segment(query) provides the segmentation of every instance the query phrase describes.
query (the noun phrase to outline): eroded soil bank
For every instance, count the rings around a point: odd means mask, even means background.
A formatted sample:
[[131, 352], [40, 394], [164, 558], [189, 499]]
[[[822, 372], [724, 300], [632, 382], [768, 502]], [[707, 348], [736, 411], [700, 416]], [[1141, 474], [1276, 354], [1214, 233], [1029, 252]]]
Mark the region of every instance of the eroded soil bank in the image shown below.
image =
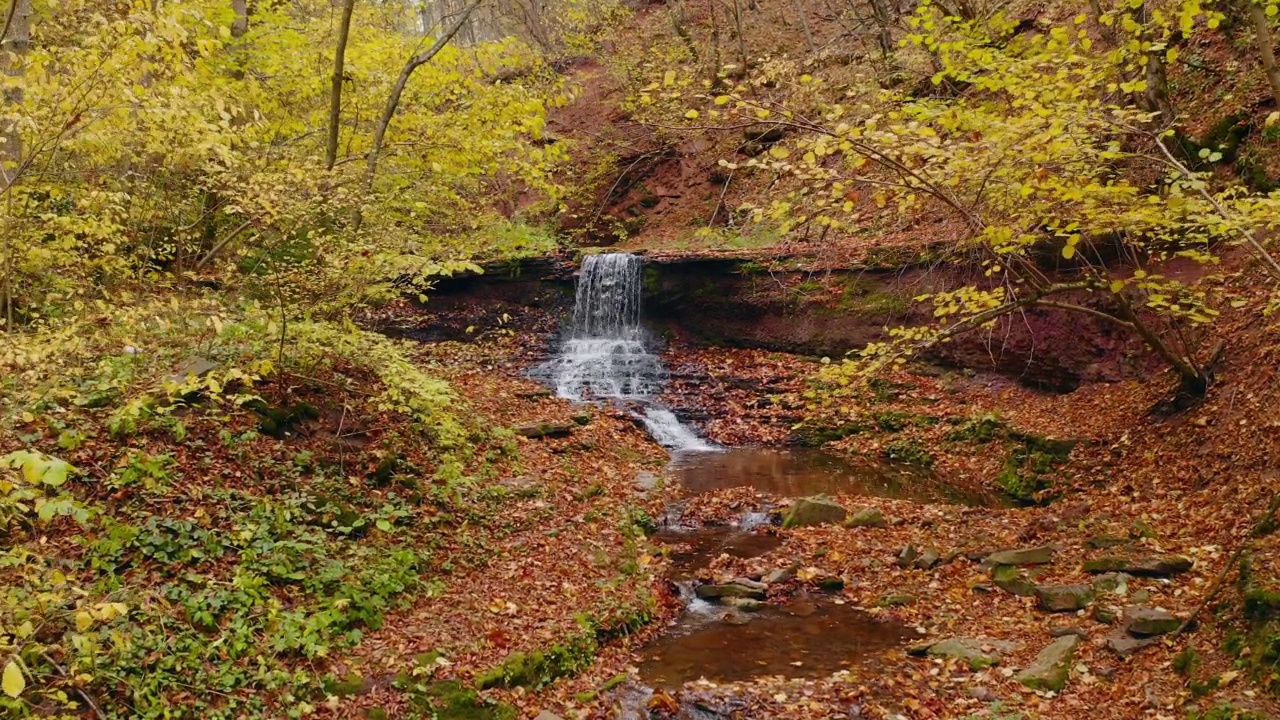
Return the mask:
[[[532, 463], [557, 462], [563, 470], [541, 481], [551, 495], [529, 532], [533, 550], [476, 573], [501, 597], [535, 597], [510, 610], [512, 630], [478, 638], [455, 625], [457, 610], [447, 598], [415, 611], [413, 638], [453, 638], [448, 675], [473, 680], [517, 649], [546, 647], [572, 635], [571, 624], [546, 618], [574, 616], [572, 595], [554, 592], [550, 564], [587, 546], [606, 567], [613, 553], [632, 547], [614, 588], [620, 597], [655, 597], [652, 621], [600, 639], [592, 660], [539, 689], [494, 690], [496, 697], [563, 716], [618, 717], [645, 705], [654, 717], [997, 717], [1178, 717], [1223, 703], [1271, 717], [1279, 709], [1265, 692], [1268, 635], [1262, 625], [1245, 620], [1234, 578], [1203, 610], [1200, 605], [1271, 492], [1267, 479], [1275, 445], [1264, 419], [1276, 396], [1274, 382], [1248, 369], [1274, 366], [1275, 350], [1250, 320], [1225, 318], [1241, 338], [1206, 403], [1169, 419], [1147, 413], [1167, 392], [1161, 382], [1085, 382], [1069, 393], [1045, 392], [989, 367], [923, 367], [886, 378], [867, 393], [821, 408], [807, 379], [819, 361], [774, 350], [708, 347], [673, 332], [662, 359], [673, 375], [663, 398], [707, 437], [725, 445], [818, 443], [852, 463], [911, 462], [966, 493], [1006, 495], [1012, 489], [1047, 505], [974, 505], [870, 495], [859, 487], [823, 489], [850, 516], [881, 518], [866, 524], [835, 522], [785, 529], [766, 523], [744, 550], [725, 544], [701, 553], [696, 581], [710, 585], [770, 579], [764, 598], [778, 612], [814, 596], [909, 630], [913, 641], [884, 647], [873, 662], [805, 678], [771, 671], [749, 680], [694, 681], [644, 694], [646, 652], [684, 610], [670, 565], [681, 561], [681, 547], [662, 534], [649, 538], [583, 532], [581, 521], [603, 508], [637, 507], [656, 521], [677, 502], [682, 523], [725, 528], [743, 516], [788, 507], [799, 493], [790, 487], [710, 487], [690, 499], [662, 454], [622, 411], [589, 408], [590, 421], [561, 437], [518, 441]], [[548, 294], [536, 303], [505, 296], [502, 282], [443, 290], [428, 307], [400, 317], [401, 332], [415, 338], [463, 337], [473, 344], [428, 343], [423, 352], [469, 358], [446, 371], [461, 388], [499, 398], [498, 422], [533, 416], [568, 424], [583, 408], [542, 395], [521, 373], [550, 353], [570, 276], [515, 279]], [[1199, 621], [1186, 632], [1148, 635], [1132, 632], [1145, 613]], [[1254, 580], [1275, 577], [1274, 549], [1268, 536], [1254, 543]], [[476, 604], [476, 633], [503, 611]], [[722, 629], [706, 643], [718, 647], [750, 633]], [[620, 461], [619, 451], [630, 446], [644, 460]], [[992, 555], [993, 551], [1032, 550], [1027, 556]], [[1023, 672], [1048, 671], [1043, 685]], [[768, 634], [757, 641], [786, 647]]]

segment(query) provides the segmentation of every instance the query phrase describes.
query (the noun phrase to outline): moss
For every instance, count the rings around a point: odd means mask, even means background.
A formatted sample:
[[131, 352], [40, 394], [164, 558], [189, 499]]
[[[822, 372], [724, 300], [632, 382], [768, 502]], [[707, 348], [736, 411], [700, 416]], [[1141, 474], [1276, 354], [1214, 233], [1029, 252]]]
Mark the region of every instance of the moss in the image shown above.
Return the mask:
[[1017, 442], [996, 480], [998, 484], [1010, 498], [1023, 505], [1046, 504], [1055, 498], [1054, 477], [1066, 462], [1076, 442], [1070, 439], [1058, 439], [1013, 431], [1008, 435]]
[[439, 681], [425, 686], [415, 693], [411, 703], [418, 711], [437, 720], [516, 720], [518, 713], [514, 707], [500, 703], [492, 703], [482, 699], [473, 691], [466, 688], [456, 681]]
[[944, 436], [947, 441], [956, 442], [974, 442], [982, 444], [987, 443], [1004, 436], [1006, 432], [1006, 423], [995, 414], [986, 414], [981, 416], [961, 421], [961, 425]]
[[1264, 716], [1226, 704], [1221, 704], [1202, 712], [1192, 711], [1186, 716], [1186, 720], [1264, 720]]
[[911, 416], [906, 413], [895, 411], [887, 411], [873, 415], [873, 420], [880, 429], [886, 432], [899, 432], [906, 427]]
[[819, 427], [808, 425], [802, 425], [793, 432], [790, 439], [791, 444], [806, 447], [817, 447], [827, 443], [862, 433], [867, 429], [865, 425], [853, 422], [829, 427]]
[[539, 689], [562, 677], [573, 676], [590, 666], [598, 647], [595, 634], [579, 636], [545, 650], [512, 654], [500, 665], [475, 677], [476, 688], [483, 689], [498, 687]]
[[881, 455], [886, 459], [930, 468], [934, 462], [934, 458], [923, 445], [914, 440], [908, 439], [906, 440], [898, 440], [887, 444], [882, 448]]

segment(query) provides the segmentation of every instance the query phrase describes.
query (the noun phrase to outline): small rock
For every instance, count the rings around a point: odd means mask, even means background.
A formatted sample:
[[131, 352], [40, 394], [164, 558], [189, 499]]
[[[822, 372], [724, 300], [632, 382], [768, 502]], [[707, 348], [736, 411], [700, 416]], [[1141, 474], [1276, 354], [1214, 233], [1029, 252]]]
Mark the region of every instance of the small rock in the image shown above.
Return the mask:
[[1144, 604], [1149, 603], [1151, 599], [1150, 592], [1144, 589], [1142, 589], [1133, 593], [1131, 599], [1134, 604]]
[[916, 561], [919, 557], [919, 553], [914, 545], [908, 544], [902, 548], [898, 555], [896, 562], [899, 567], [905, 568], [913, 566]]
[[1141, 650], [1158, 642], [1157, 638], [1152, 637], [1144, 638], [1136, 638], [1122, 631], [1109, 636], [1107, 640], [1107, 646], [1121, 658], [1127, 658]]
[[1053, 546], [1040, 546], [1029, 548], [999, 551], [986, 556], [983, 562], [989, 565], [1007, 565], [1018, 566], [1047, 564], [1052, 562], [1054, 551]]
[[175, 373], [170, 379], [173, 382], [179, 384], [186, 382], [188, 377], [201, 378], [208, 374], [219, 367], [218, 363], [202, 357], [192, 357], [179, 367]]
[[971, 670], [978, 671], [999, 664], [1003, 658], [1003, 653], [1014, 652], [1020, 648], [1020, 644], [1003, 641], [956, 637], [931, 644], [925, 652], [929, 657], [955, 658], [965, 661]]
[[992, 568], [991, 573], [994, 584], [1005, 591], [1018, 596], [1034, 596], [1037, 588], [1031, 581], [1024, 577], [1017, 567], [1010, 565], [998, 565]]
[[728, 612], [723, 613], [720, 617], [721, 621], [729, 625], [739, 626], [747, 624], [751, 621], [751, 618], [743, 612], [735, 608], [731, 608]]
[[814, 496], [795, 500], [784, 517], [783, 528], [791, 528], [844, 522], [847, 515], [847, 510], [836, 502], [824, 496]]
[[1182, 623], [1179, 619], [1166, 611], [1148, 607], [1131, 606], [1125, 608], [1123, 612], [1123, 623], [1126, 630], [1133, 635], [1147, 637], [1162, 635], [1175, 631]]
[[1120, 615], [1120, 610], [1114, 606], [1094, 605], [1092, 612], [1092, 616], [1095, 621], [1104, 624], [1112, 624], [1116, 622]]
[[760, 581], [753, 580], [745, 577], [738, 577], [731, 580], [732, 584], [738, 585], [763, 592], [767, 590], [768, 588], [767, 584]]
[[919, 558], [916, 559], [914, 566], [919, 569], [926, 570], [930, 570], [938, 564], [940, 559], [940, 555], [939, 551], [933, 548], [926, 548]]
[[533, 439], [544, 438], [557, 438], [569, 436], [572, 432], [573, 426], [566, 423], [540, 422], [522, 425], [515, 428], [516, 433], [524, 437]]
[[1049, 628], [1049, 635], [1056, 638], [1070, 635], [1074, 635], [1082, 639], [1089, 637], [1087, 631], [1081, 628], [1073, 626], [1054, 626]]
[[1117, 536], [1096, 535], [1089, 538], [1085, 541], [1086, 546], [1096, 549], [1105, 549], [1130, 544], [1130, 538]]
[[816, 584], [818, 588], [824, 591], [831, 592], [837, 592], [845, 588], [845, 583], [842, 578], [835, 576], [829, 576], [819, 579]]
[[876, 603], [878, 607], [896, 607], [910, 605], [916, 602], [915, 596], [904, 593], [893, 593], [882, 596]]
[[1122, 596], [1127, 594], [1128, 590], [1128, 581], [1133, 578], [1127, 574], [1114, 572], [1101, 575], [1095, 578], [1092, 583], [1093, 588], [1096, 593], [1109, 593]]
[[887, 527], [888, 523], [881, 510], [873, 507], [871, 508], [863, 508], [853, 515], [846, 523], [847, 527], [861, 527], [882, 528]]
[[991, 702], [996, 698], [995, 694], [985, 686], [975, 686], [969, 689], [969, 695], [980, 702]]
[[758, 599], [739, 597], [723, 597], [722, 602], [726, 605], [731, 606], [745, 612], [754, 612], [759, 611], [767, 607], [768, 603]]
[[1041, 586], [1036, 588], [1037, 606], [1041, 609], [1048, 612], [1074, 612], [1084, 608], [1094, 600], [1094, 594], [1091, 586], [1083, 584], [1065, 584]]
[[1192, 561], [1186, 557], [1175, 555], [1154, 555], [1138, 558], [1111, 556], [1099, 558], [1085, 562], [1082, 569], [1086, 572], [1095, 573], [1124, 572], [1134, 576], [1155, 577], [1167, 577], [1189, 571], [1193, 565]]
[[761, 600], [765, 599], [765, 592], [759, 589], [733, 583], [723, 584], [706, 584], [698, 586], [695, 593], [698, 598], [707, 599], [714, 599], [730, 597], [752, 598]]
[[786, 568], [779, 568], [774, 570], [763, 576], [762, 580], [766, 585], [770, 585], [788, 581], [795, 576], [798, 570], [798, 566], [793, 565]]
[[585, 426], [591, 422], [591, 414], [583, 412], [584, 413], [576, 413], [571, 416], [571, 420], [576, 424], [580, 426]]
[[1033, 689], [1060, 692], [1065, 685], [1075, 657], [1076, 648], [1081, 640], [1077, 635], [1066, 635], [1056, 639], [1042, 650], [1030, 666], [1017, 675], [1017, 680], [1025, 686]]

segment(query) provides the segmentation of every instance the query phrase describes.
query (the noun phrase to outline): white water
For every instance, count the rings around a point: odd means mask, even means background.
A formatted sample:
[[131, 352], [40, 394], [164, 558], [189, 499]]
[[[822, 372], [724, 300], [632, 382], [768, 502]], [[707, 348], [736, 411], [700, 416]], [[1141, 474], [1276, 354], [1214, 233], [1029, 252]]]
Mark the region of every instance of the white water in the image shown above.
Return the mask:
[[641, 322], [642, 275], [640, 257], [625, 253], [589, 255], [583, 261], [570, 331], [557, 357], [535, 370], [535, 374], [548, 378], [560, 397], [577, 401], [610, 400], [632, 401], [645, 405], [644, 424], [656, 441], [672, 451], [707, 451], [717, 449], [679, 421], [671, 411], [655, 405], [655, 397], [668, 376], [658, 357], [648, 351]]

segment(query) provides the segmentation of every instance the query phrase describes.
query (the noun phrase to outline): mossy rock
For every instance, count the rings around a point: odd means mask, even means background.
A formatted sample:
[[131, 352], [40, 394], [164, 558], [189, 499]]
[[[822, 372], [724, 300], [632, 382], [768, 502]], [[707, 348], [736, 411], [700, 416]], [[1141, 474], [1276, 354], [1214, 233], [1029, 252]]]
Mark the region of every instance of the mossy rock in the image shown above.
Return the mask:
[[880, 508], [870, 507], [861, 509], [852, 515], [844, 524], [848, 527], [859, 527], [882, 528], [887, 527], [888, 522]]
[[423, 691], [416, 694], [411, 703], [415, 709], [436, 720], [516, 720], [519, 716], [515, 707], [501, 703], [492, 703], [482, 699], [473, 691], [466, 688], [456, 681], [442, 681], [433, 683]]
[[539, 689], [562, 677], [573, 676], [590, 666], [598, 647], [594, 635], [583, 635], [546, 650], [511, 654], [498, 666], [477, 676], [475, 680], [476, 687], [480, 690], [497, 687]]
[[826, 524], [840, 523], [844, 521], [847, 515], [847, 510], [830, 498], [823, 496], [813, 496], [798, 499], [791, 505], [784, 517], [782, 526], [787, 529], [792, 528]]
[[1065, 635], [1056, 639], [1042, 650], [1030, 666], [1018, 674], [1017, 678], [1020, 683], [1031, 689], [1060, 692], [1066, 684], [1080, 638], [1075, 635]]

